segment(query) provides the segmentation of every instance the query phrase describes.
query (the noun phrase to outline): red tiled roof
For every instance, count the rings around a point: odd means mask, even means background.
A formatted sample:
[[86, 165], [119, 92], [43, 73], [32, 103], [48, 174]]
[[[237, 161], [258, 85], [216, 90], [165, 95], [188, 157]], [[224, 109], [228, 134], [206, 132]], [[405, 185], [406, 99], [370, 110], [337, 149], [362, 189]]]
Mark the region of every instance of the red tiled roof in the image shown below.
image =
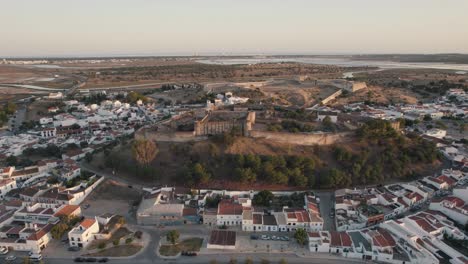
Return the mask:
[[224, 202], [220, 202], [218, 206], [218, 215], [242, 215], [243, 208], [241, 204], [237, 204], [227, 201], [222, 201]]
[[79, 207], [78, 205], [65, 205], [64, 207], [54, 214], [54, 216], [58, 217], [63, 216], [68, 216], [75, 212]]
[[424, 219], [420, 218], [418, 219], [413, 219], [418, 225], [419, 226], [424, 230], [429, 233], [434, 231], [437, 230]]
[[332, 231], [330, 232], [331, 236], [331, 246], [338, 247], [351, 247], [352, 244], [351, 239], [347, 233], [345, 232], [340, 232]]
[[431, 177], [426, 178], [429, 180], [437, 183], [440, 184], [445, 183], [443, 181], [437, 178]]
[[85, 229], [87, 229], [93, 225], [96, 221], [95, 219], [87, 218], [88, 219], [84, 219], [81, 223], [80, 226], [81, 226]]
[[464, 205], [464, 201], [461, 199], [457, 197], [445, 197], [447, 198], [443, 198], [442, 201], [445, 201], [455, 204], [456, 207], [460, 207]]
[[263, 223], [263, 219], [261, 214], [253, 214], [253, 224], [261, 224]]
[[445, 175], [442, 175], [437, 178], [441, 180], [446, 183], [451, 186], [454, 185], [455, 185], [456, 181], [449, 177]]
[[182, 215], [185, 216], [192, 216], [197, 215], [197, 210], [195, 208], [191, 208], [187, 207], [183, 209], [183, 211]]
[[27, 240], [31, 240], [36, 241], [40, 239], [45, 235], [50, 232], [54, 225], [50, 224], [45, 225], [42, 229], [35, 233], [31, 235], [27, 238]]
[[397, 199], [398, 203], [402, 204], [406, 209], [409, 205], [405, 202], [404, 202], [403, 198], [400, 197]]
[[319, 232], [308, 232], [308, 236], [311, 237], [320, 237], [320, 236]]

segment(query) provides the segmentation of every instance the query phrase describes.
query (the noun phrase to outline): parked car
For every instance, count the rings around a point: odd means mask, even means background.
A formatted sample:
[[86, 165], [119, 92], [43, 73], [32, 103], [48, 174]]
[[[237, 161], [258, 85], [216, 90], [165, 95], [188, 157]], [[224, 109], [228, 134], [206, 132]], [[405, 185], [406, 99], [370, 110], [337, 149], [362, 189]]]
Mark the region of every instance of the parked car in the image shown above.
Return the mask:
[[43, 258], [41, 254], [31, 254], [29, 257], [30, 260], [36, 262], [38, 262], [42, 260]]
[[94, 258], [90, 257], [92, 258], [86, 258], [85, 261], [88, 262], [97, 262], [97, 260], [98, 259]]
[[9, 251], [7, 247], [0, 247], [0, 255], [6, 255]]
[[191, 252], [183, 251], [181, 254], [181, 255], [186, 256], [196, 256], [199, 255], [195, 252]]
[[76, 246], [71, 246], [73, 247], [69, 247], [68, 250], [68, 251], [72, 251], [75, 252], [80, 250], [80, 248]]
[[259, 238], [259, 236], [255, 234], [251, 234], [250, 237], [252, 240], [258, 240]]
[[8, 256], [4, 259], [7, 261], [13, 261], [17, 259], [18, 258], [14, 255], [9, 255], [11, 256]]
[[97, 262], [104, 263], [108, 262], [108, 258], [102, 258], [98, 260], [99, 261]]
[[74, 259], [74, 262], [85, 262], [86, 259], [81, 257], [78, 257]]

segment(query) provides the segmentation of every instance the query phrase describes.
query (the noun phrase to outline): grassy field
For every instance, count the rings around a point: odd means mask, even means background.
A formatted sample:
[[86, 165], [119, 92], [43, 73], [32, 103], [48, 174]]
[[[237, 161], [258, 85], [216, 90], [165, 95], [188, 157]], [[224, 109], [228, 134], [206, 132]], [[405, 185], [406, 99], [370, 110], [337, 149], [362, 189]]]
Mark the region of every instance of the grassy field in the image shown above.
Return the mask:
[[175, 245], [162, 245], [159, 250], [159, 253], [164, 256], [174, 256], [178, 254], [179, 252], [184, 251], [199, 251], [201, 247], [203, 242], [203, 238], [188, 238], [190, 239], [186, 239]]
[[105, 242], [107, 246], [111, 244], [115, 240], [121, 239], [121, 238], [133, 233], [123, 226], [115, 231], [109, 239], [103, 240], [96, 240], [91, 243], [88, 248], [89, 250], [96, 249], [100, 246], [98, 245]]

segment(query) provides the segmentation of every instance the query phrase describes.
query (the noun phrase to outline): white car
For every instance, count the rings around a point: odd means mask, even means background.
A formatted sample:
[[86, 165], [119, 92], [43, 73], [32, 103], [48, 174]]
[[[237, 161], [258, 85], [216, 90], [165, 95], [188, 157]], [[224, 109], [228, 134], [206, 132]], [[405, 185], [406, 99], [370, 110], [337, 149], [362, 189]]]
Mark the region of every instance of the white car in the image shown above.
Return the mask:
[[4, 259], [7, 261], [13, 261], [17, 259], [17, 257], [13, 255], [11, 255], [7, 257]]
[[4, 255], [8, 253], [9, 251], [7, 247], [0, 247], [0, 255]]

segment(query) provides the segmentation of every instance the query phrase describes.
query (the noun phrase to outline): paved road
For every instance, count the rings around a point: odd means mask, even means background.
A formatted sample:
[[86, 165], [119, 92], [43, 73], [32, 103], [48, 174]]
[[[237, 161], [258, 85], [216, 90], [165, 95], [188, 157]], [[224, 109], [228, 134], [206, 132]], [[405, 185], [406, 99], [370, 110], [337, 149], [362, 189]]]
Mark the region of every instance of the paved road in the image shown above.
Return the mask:
[[336, 230], [335, 223], [335, 219], [330, 217], [330, 213], [335, 204], [334, 197], [334, 192], [332, 191], [328, 191], [326, 192], [316, 192], [316, 196], [320, 198], [319, 206], [321, 215], [324, 220], [324, 225], [323, 230], [332, 231]]
[[[348, 259], [326, 254], [317, 254], [316, 256], [304, 257], [299, 257], [293, 254], [239, 254], [227, 252], [222, 252], [222, 253], [210, 255], [200, 255], [196, 257], [181, 257], [175, 260], [166, 260], [159, 258], [144, 258], [140, 257], [121, 259], [110, 259], [108, 263], [125, 264], [129, 263], [136, 264], [147, 264], [170, 263], [190, 264], [193, 263], [207, 264], [216, 259], [216, 263], [228, 263], [231, 258], [236, 259], [238, 263], [243, 263], [246, 258], [250, 258], [256, 263], [261, 263], [262, 258], [270, 261], [270, 263], [279, 263], [280, 259], [285, 259], [287, 263], [302, 264], [310, 263], [315, 264], [341, 264], [345, 262], [348, 263], [374, 263], [355, 259]], [[75, 263], [73, 259], [69, 258], [45, 258], [43, 264], [68, 264]], [[17, 260], [10, 263], [23, 263], [23, 259], [18, 258]]]

